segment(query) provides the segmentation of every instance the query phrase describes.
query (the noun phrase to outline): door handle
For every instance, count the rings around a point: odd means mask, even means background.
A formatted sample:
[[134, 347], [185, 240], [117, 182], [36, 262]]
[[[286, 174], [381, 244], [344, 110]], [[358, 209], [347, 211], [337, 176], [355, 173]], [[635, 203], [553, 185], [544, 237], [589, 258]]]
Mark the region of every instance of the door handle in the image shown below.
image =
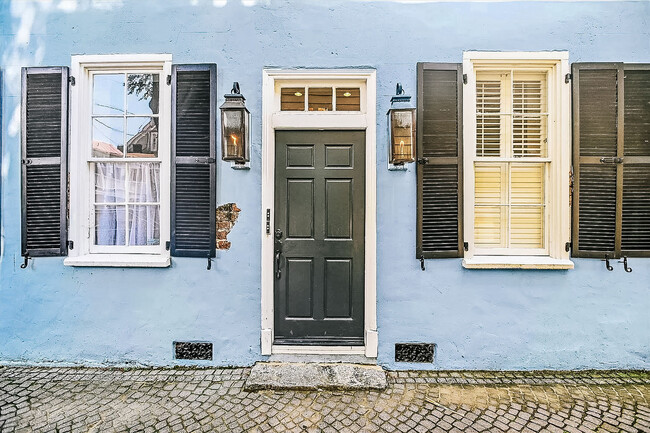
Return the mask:
[[281, 277], [281, 267], [280, 269], [281, 263], [281, 251], [282, 250], [278, 249], [275, 252], [275, 264], [276, 270], [275, 275], [276, 279], [280, 279]]

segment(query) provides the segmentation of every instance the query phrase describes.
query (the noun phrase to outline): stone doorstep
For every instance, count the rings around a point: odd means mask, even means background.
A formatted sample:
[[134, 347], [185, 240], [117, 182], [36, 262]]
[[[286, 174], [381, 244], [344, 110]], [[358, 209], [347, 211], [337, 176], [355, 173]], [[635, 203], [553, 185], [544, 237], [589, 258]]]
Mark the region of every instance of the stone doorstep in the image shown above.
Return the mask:
[[272, 389], [315, 390], [333, 389], [340, 390], [381, 390], [387, 388], [387, 380], [385, 371], [381, 367], [374, 365], [369, 365], [342, 363], [317, 363], [257, 362], [252, 368], [249, 376], [244, 386], [244, 391], [252, 391]]

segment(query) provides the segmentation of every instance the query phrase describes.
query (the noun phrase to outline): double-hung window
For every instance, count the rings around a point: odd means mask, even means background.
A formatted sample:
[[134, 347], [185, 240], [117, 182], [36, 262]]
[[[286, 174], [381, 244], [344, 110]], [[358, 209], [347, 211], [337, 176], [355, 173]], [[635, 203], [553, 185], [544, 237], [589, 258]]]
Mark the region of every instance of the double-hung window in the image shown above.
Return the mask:
[[170, 256], [198, 257], [210, 260], [215, 256], [216, 158], [216, 65], [211, 63], [171, 65], [171, 55], [94, 55], [73, 56], [71, 71], [66, 67], [26, 67], [22, 69], [22, 189], [22, 252], [26, 268], [29, 258], [49, 256], [68, 256], [63, 263], [74, 266], [109, 266], [162, 267], [170, 265]]
[[569, 106], [570, 85], [564, 81], [569, 69], [567, 52], [521, 53], [501, 53], [465, 52], [462, 72], [468, 75], [463, 100], [464, 140], [464, 165], [465, 239], [467, 246], [464, 263], [466, 267], [525, 267], [572, 268], [564, 247], [569, 238], [570, 111]]
[[418, 68], [418, 157], [418, 258], [463, 257], [463, 266], [470, 268], [573, 268], [565, 247], [570, 237], [569, 187], [571, 146], [570, 85], [565, 79], [569, 71], [568, 52], [465, 52], [463, 64], [419, 63]]
[[158, 55], [123, 59], [112, 56], [80, 56], [73, 59], [73, 68], [78, 80], [72, 91], [71, 175], [70, 237], [79, 241], [69, 253], [66, 263], [76, 265], [84, 264], [164, 266], [169, 265], [169, 253], [166, 249], [170, 231], [170, 87], [164, 83], [171, 70], [170, 56]]

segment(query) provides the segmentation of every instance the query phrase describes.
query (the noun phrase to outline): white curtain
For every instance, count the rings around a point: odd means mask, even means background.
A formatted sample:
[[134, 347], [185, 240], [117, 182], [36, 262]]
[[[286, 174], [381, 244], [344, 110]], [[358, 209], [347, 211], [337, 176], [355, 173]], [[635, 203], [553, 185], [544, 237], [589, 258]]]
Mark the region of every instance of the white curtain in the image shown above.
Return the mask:
[[[97, 163], [95, 173], [96, 178], [95, 191], [96, 213], [95, 217], [97, 245], [127, 245], [126, 241], [128, 235], [128, 245], [158, 245], [160, 241], [160, 208], [159, 204], [160, 190], [160, 167], [158, 163]], [[128, 182], [128, 198], [126, 194], [126, 188], [125, 181]], [[128, 234], [127, 231], [127, 217], [128, 219]]]

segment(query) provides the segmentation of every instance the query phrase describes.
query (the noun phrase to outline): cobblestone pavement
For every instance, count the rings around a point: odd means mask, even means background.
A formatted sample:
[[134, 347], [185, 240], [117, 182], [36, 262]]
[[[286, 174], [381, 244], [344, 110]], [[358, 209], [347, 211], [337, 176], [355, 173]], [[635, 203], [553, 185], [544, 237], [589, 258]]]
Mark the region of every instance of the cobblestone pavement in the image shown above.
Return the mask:
[[650, 432], [650, 372], [537, 372], [533, 373], [453, 372], [388, 372], [389, 386], [385, 391], [322, 391], [316, 392], [282, 391], [245, 392], [242, 388], [250, 369], [126, 369], [0, 367], [0, 432], [7, 432], [280, 432], [477, 432], [481, 431], [552, 432]]

